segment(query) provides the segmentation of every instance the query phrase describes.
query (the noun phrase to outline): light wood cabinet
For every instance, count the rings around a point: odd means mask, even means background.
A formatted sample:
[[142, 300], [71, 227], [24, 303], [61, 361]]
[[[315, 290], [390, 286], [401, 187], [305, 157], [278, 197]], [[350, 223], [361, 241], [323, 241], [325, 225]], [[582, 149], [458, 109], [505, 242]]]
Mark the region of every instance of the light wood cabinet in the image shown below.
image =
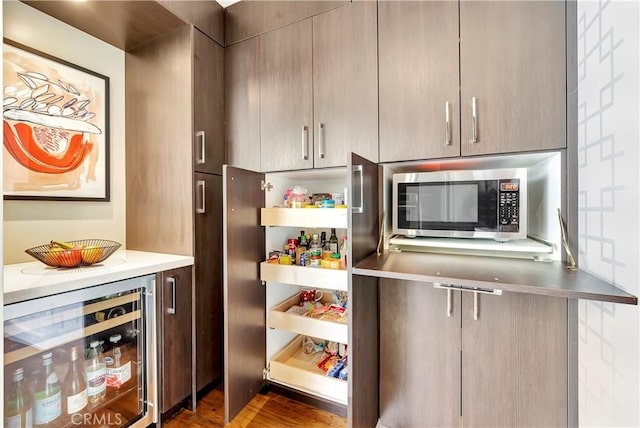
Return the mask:
[[380, 1], [378, 5], [380, 120], [380, 161], [383, 162], [460, 156], [458, 24], [458, 3], [449, 1]]
[[380, 159], [384, 162], [566, 148], [566, 112], [565, 3], [550, 1], [489, 2], [479, 1], [440, 2], [379, 1], [380, 89]]
[[159, 340], [158, 349], [160, 369], [159, 377], [160, 383], [160, 404], [161, 413], [165, 413], [173, 409], [192, 394], [191, 376], [192, 368], [192, 342], [191, 338], [192, 324], [192, 289], [193, 285], [192, 266], [187, 267], [161, 272], [156, 275], [158, 333]]
[[[381, 306], [380, 325], [381, 396], [380, 417], [384, 426], [568, 426], [567, 386], [568, 382], [567, 299], [563, 298], [506, 292], [501, 296], [435, 289], [432, 283], [383, 279], [380, 288], [380, 301], [394, 303]], [[407, 324], [421, 327], [406, 328]]]

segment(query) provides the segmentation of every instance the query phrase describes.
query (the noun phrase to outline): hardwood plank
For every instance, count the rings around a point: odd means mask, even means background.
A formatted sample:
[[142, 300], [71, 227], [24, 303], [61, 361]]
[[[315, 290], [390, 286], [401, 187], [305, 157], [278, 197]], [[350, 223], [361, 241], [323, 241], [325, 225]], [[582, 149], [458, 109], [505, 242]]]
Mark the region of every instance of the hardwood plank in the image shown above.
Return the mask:
[[[339, 428], [347, 427], [346, 418], [309, 406], [274, 393], [270, 392], [264, 394], [259, 394], [241, 411], [233, 422], [226, 426], [231, 428], [242, 427], [253, 427], [257, 428], [272, 427], [316, 427], [320, 428], [331, 427]], [[187, 428], [224, 427], [224, 404], [223, 387], [222, 385], [213, 390], [199, 401], [195, 412], [185, 410], [178, 414], [172, 419], [162, 425], [167, 428]]]

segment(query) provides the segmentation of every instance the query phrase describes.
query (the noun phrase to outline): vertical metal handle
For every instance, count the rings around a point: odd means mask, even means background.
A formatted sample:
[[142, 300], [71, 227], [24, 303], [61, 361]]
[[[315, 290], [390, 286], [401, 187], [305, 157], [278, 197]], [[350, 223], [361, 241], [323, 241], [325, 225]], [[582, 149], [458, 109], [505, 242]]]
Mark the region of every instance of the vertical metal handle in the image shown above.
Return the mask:
[[195, 183], [200, 189], [201, 200], [201, 204], [199, 208], [198, 206], [195, 211], [199, 214], [204, 214], [206, 211], [206, 205], [205, 200], [206, 202], [205, 191], [205, 181], [203, 180], [199, 180]]
[[477, 112], [476, 101], [476, 97], [472, 97], [472, 101], [471, 99], [472, 105], [472, 137], [470, 141], [471, 145], [477, 143]]
[[355, 192], [353, 192], [352, 209], [352, 213], [364, 213], [364, 182], [363, 165], [355, 165], [351, 168], [353, 168], [353, 173], [360, 173], [360, 190], [359, 194], [360, 202], [359, 207], [356, 202]]
[[324, 126], [323, 122], [318, 124], [319, 130], [318, 134], [319, 142], [318, 147], [319, 157], [322, 159], [326, 158], [325, 157], [324, 136]]
[[450, 104], [447, 100], [447, 102], [445, 102], [445, 146], [450, 146], [451, 144], [451, 133], [450, 112]]
[[452, 291], [451, 289], [447, 289], [447, 317], [451, 317], [452, 313]]
[[478, 292], [475, 292], [473, 293], [474, 297], [474, 320], [478, 321]]
[[176, 278], [174, 277], [168, 277], [167, 279], [171, 285], [172, 289], [172, 300], [171, 307], [168, 308], [167, 311], [170, 314], [176, 314]]
[[206, 150], [205, 149], [205, 131], [200, 131], [196, 132], [196, 139], [199, 139], [200, 145], [200, 151], [199, 155], [196, 160], [197, 165], [198, 164], [204, 164], [206, 160], [205, 155]]
[[302, 126], [302, 159], [304, 160], [308, 160], [308, 127], [306, 126]]

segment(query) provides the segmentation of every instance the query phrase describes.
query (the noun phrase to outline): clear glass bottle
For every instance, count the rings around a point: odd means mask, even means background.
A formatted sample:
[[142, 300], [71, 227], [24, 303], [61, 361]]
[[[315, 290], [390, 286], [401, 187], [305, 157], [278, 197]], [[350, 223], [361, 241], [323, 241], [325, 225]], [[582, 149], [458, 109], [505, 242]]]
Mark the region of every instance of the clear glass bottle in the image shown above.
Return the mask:
[[88, 405], [87, 384], [84, 371], [80, 363], [79, 352], [77, 346], [71, 347], [71, 353], [69, 369], [65, 378], [62, 388], [64, 400], [63, 401], [63, 411], [65, 415], [71, 415], [82, 412]]
[[312, 257], [316, 256], [320, 257], [322, 254], [322, 248], [317, 234], [314, 234], [311, 242], [309, 248], [311, 252]]
[[85, 369], [87, 384], [87, 389], [88, 401], [91, 403], [96, 403], [102, 401], [106, 395], [106, 367], [102, 358], [102, 354], [99, 341], [95, 340], [90, 343], [90, 347], [88, 359], [85, 364]]
[[131, 362], [127, 357], [127, 355], [120, 344], [121, 334], [118, 334], [110, 336], [109, 340], [112, 345], [111, 354], [105, 358], [107, 381], [107, 386], [115, 390], [119, 390], [125, 383], [131, 379]]
[[62, 413], [62, 399], [61, 386], [57, 375], [52, 364], [52, 353], [48, 352], [42, 355], [42, 371], [37, 380], [34, 392], [33, 419], [34, 426], [43, 426], [59, 418]]
[[13, 372], [11, 389], [8, 392], [4, 404], [4, 421], [3, 426], [6, 428], [31, 428], [33, 423], [33, 408], [24, 380], [24, 368], [18, 368]]

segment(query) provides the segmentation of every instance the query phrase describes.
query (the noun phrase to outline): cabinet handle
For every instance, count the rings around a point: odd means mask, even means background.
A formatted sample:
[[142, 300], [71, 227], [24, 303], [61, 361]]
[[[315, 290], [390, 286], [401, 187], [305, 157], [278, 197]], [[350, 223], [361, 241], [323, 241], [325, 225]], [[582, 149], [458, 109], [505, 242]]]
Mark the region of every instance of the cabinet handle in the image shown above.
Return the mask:
[[197, 207], [195, 211], [199, 214], [203, 214], [206, 212], [206, 208], [205, 201], [206, 200], [205, 193], [205, 181], [203, 180], [198, 180], [196, 183], [200, 190], [201, 199], [201, 203], [200, 207]]
[[473, 293], [474, 297], [474, 320], [478, 321], [478, 293], [476, 292]]
[[175, 277], [168, 277], [167, 279], [171, 285], [172, 289], [172, 301], [171, 305], [172, 306], [167, 309], [167, 313], [172, 314], [176, 314], [176, 281]]
[[356, 203], [356, 195], [353, 191], [353, 196], [352, 207], [351, 209], [352, 213], [364, 213], [364, 182], [363, 165], [354, 165], [352, 168], [354, 177], [356, 172], [360, 174], [360, 185], [359, 198], [360, 200], [359, 207]]
[[322, 159], [326, 158], [325, 157], [324, 136], [324, 126], [323, 122], [318, 124], [319, 130], [318, 135], [319, 141], [318, 145], [319, 157]]
[[452, 291], [451, 289], [447, 289], [447, 317], [451, 317], [452, 313]]
[[477, 114], [476, 101], [476, 97], [472, 97], [472, 101], [471, 99], [472, 105], [472, 137], [469, 143], [473, 144], [477, 143]]
[[308, 160], [308, 127], [306, 126], [302, 126], [302, 159], [304, 160]]
[[447, 102], [445, 102], [445, 146], [450, 146], [451, 144], [451, 133], [450, 112], [450, 104], [447, 100]]
[[502, 295], [502, 290], [500, 289], [472, 288], [460, 286], [450, 285], [438, 283], [433, 283], [434, 288], [447, 290], [447, 316], [451, 316], [451, 298], [450, 294], [453, 290], [465, 292], [472, 292], [474, 296], [474, 320], [478, 320], [478, 294], [488, 294], [500, 296]]
[[198, 157], [196, 160], [196, 164], [204, 164], [205, 162], [205, 131], [200, 131], [196, 132], [196, 139], [199, 139], [200, 145], [200, 152]]

